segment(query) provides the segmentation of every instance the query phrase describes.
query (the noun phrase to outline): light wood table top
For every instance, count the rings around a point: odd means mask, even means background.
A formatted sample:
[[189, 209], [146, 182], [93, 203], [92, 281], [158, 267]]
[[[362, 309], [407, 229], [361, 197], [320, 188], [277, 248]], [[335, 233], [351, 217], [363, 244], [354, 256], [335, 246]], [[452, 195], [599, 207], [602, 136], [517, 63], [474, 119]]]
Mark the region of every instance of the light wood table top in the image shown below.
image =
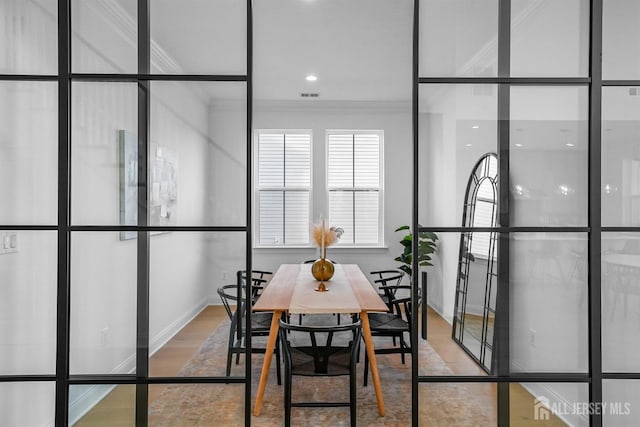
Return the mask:
[[286, 312], [300, 314], [339, 313], [358, 313], [362, 322], [362, 332], [369, 361], [380, 416], [384, 416], [385, 412], [381, 387], [368, 317], [368, 311], [388, 311], [387, 306], [356, 264], [336, 264], [333, 279], [325, 282], [328, 292], [319, 292], [315, 291], [319, 283], [311, 274], [311, 264], [283, 264], [279, 268], [253, 307], [253, 311], [274, 311], [254, 408], [254, 415], [258, 416], [262, 405], [270, 365], [277, 337], [281, 315]]

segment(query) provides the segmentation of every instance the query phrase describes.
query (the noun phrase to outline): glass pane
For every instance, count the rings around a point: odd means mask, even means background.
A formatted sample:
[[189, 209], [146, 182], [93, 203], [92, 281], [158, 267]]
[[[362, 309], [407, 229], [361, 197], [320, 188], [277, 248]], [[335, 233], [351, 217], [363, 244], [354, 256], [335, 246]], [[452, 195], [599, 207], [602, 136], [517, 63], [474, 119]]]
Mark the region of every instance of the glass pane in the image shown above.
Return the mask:
[[[280, 101], [290, 102], [287, 110], [297, 114], [306, 108], [316, 107], [324, 101], [409, 101], [411, 96], [412, 24], [413, 1], [407, 0], [355, 2], [281, 0], [253, 2], [254, 62], [254, 99], [259, 100], [255, 105], [282, 112]], [[363, 105], [338, 104], [331, 107], [332, 117], [340, 107], [346, 107], [344, 112], [353, 114], [354, 107], [360, 111]], [[303, 129], [308, 127], [285, 124], [286, 128]], [[351, 129], [334, 126], [320, 129]], [[316, 80], [305, 80], [308, 75], [316, 76]]]
[[477, 1], [469, 0], [428, 0], [420, 2], [420, 64], [419, 73], [421, 77], [434, 76], [463, 76], [488, 77], [497, 75], [498, 0]]
[[74, 385], [69, 387], [69, 426], [80, 427], [123, 426], [135, 426], [136, 385], [129, 385], [97, 384], [95, 385]]
[[195, 225], [244, 225], [246, 221], [246, 91], [244, 83], [214, 83], [152, 82], [149, 179], [150, 225], [158, 226]]
[[3, 288], [0, 302], [0, 375], [55, 374], [56, 342], [57, 265], [57, 233], [50, 231], [0, 231], [0, 280]]
[[587, 235], [583, 233], [515, 233], [510, 236], [510, 348], [511, 368], [512, 372], [586, 372], [588, 365], [587, 273]]
[[[150, 426], [164, 425], [169, 426], [244, 426], [244, 397], [245, 389], [243, 384], [198, 384], [176, 385], [149, 385], [149, 407], [148, 420]], [[283, 420], [282, 405], [277, 407], [279, 419], [274, 425], [279, 425]], [[268, 417], [263, 409], [259, 419], [261, 422]]]
[[137, 221], [131, 221], [128, 212], [137, 207], [137, 175], [130, 173], [137, 168], [136, 152], [131, 151], [137, 148], [137, 108], [138, 86], [134, 83], [117, 83], [73, 82], [72, 87], [72, 133], [71, 137], [72, 197], [72, 223], [82, 225], [137, 225]]
[[122, 241], [119, 232], [73, 232], [71, 238], [71, 298], [70, 373], [75, 374], [126, 374], [135, 373], [136, 349], [136, 292], [137, 275], [136, 240]]
[[24, 382], [20, 383], [12, 382], [0, 382], [0, 425], [7, 426], [43, 426], [53, 425], [55, 413], [55, 382]]
[[610, 427], [624, 427], [636, 425], [640, 424], [640, 413], [638, 409], [640, 406], [640, 381], [636, 380], [603, 380], [603, 403], [605, 403], [603, 414], [603, 425]]
[[288, 191], [283, 193], [285, 198], [284, 203], [285, 216], [284, 227], [285, 238], [284, 242], [288, 244], [308, 244], [309, 240], [310, 220], [309, 222], [310, 202], [309, 191]]
[[99, 0], [71, 0], [72, 34], [72, 70], [77, 73], [137, 73], [137, 46], [138, 42], [137, 23], [137, 2], [133, 0], [123, 0], [106, 2]]
[[584, 383], [525, 383], [515, 384], [509, 386], [509, 405], [511, 425], [525, 425], [564, 426], [589, 426], [589, 393], [588, 384]]
[[247, 21], [246, 2], [231, 0], [155, 0], [150, 3], [151, 42], [152, 47], [151, 72], [161, 74], [246, 74], [246, 25]]
[[57, 224], [57, 193], [58, 155], [57, 151], [58, 119], [58, 104], [57, 83], [49, 82], [27, 82], [5, 81], [0, 83], [0, 151], [0, 198], [3, 202], [0, 211], [0, 224]]
[[602, 94], [602, 194], [602, 226], [640, 226], [640, 162], [637, 158], [637, 154], [640, 147], [640, 100], [637, 96], [640, 88], [634, 87], [604, 87]]
[[640, 79], [640, 58], [635, 53], [640, 47], [640, 28], [637, 24], [637, 17], [640, 13], [640, 3], [632, 0], [603, 1], [603, 34], [602, 71], [604, 79]]
[[421, 85], [419, 105], [419, 154], [420, 158], [419, 179], [420, 190], [419, 205], [419, 223], [426, 226], [461, 226], [465, 193], [470, 176], [478, 160], [486, 153], [497, 153], [497, 85]]
[[[419, 384], [418, 391], [419, 400], [418, 409], [419, 425], [454, 426], [464, 426], [468, 425], [489, 427], [497, 426], [497, 385], [493, 383], [425, 383]], [[407, 419], [402, 425], [409, 425], [411, 420]]]
[[3, 35], [0, 39], [0, 74], [44, 74], [57, 75], [57, 58], [58, 54], [57, 45], [58, 36], [57, 27], [58, 20], [57, 13], [57, 0], [28, 1], [18, 0], [1, 0], [0, 5], [0, 19], [3, 24]]
[[590, 2], [585, 0], [544, 1], [531, 0], [513, 0], [511, 4], [511, 76], [575, 77], [588, 75], [589, 47], [589, 18]]
[[[495, 238], [495, 233], [481, 233], [475, 232], [463, 233], [437, 232], [436, 252], [430, 255], [432, 266], [426, 267], [427, 283], [421, 275], [419, 281], [420, 290], [426, 288], [426, 304], [419, 307], [419, 375], [462, 375], [485, 376], [495, 364], [493, 352], [495, 319], [498, 262], [495, 242], [493, 258], [488, 245], [481, 254], [477, 247], [472, 256], [469, 251], [471, 242], [476, 242], [481, 235], [489, 242], [489, 234]], [[467, 256], [461, 256], [460, 248], [461, 242], [466, 249]], [[426, 317], [426, 342], [424, 339], [424, 325], [421, 320]]]
[[[216, 291], [221, 285], [236, 284], [236, 272], [245, 269], [246, 247], [246, 237], [244, 233], [228, 232], [211, 233], [189, 232], [171, 232], [162, 234], [151, 234], [150, 243], [150, 376], [226, 376], [227, 347], [231, 323]], [[231, 375], [244, 377], [244, 356], [240, 356], [240, 365], [233, 363]], [[236, 302], [231, 300], [230, 305], [235, 306]]]
[[510, 207], [512, 226], [587, 226], [588, 144], [588, 91], [586, 87], [533, 87], [519, 86], [511, 87], [510, 164], [510, 178], [512, 202]]
[[640, 309], [640, 233], [603, 233], [602, 240], [602, 312], [603, 372], [640, 372], [640, 360], [634, 356], [640, 349], [640, 344], [637, 339], [638, 329], [638, 313]]

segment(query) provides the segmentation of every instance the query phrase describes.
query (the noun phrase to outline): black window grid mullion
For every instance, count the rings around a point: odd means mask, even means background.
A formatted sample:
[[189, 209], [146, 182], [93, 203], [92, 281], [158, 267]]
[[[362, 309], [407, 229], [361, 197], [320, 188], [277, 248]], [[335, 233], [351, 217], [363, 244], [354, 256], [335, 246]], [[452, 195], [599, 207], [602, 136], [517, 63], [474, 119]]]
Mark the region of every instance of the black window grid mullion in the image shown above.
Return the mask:
[[[254, 183], [253, 178], [253, 158], [252, 147], [253, 123], [253, 17], [252, 0], [246, 0], [247, 19], [246, 24], [247, 37], [246, 54], [246, 158], [246, 209], [245, 258], [247, 275], [248, 279], [252, 270], [253, 256], [252, 245], [253, 247], [252, 220], [253, 212], [252, 208]], [[246, 427], [251, 426], [252, 402], [252, 351], [252, 306], [253, 302], [251, 298], [247, 298], [247, 314], [245, 318], [245, 328], [246, 332], [245, 343], [245, 372], [244, 385], [245, 389], [244, 400], [244, 415]], [[247, 280], [248, 295], [253, 295], [253, 280]]]
[[[412, 54], [412, 159], [412, 170], [413, 174], [412, 191], [411, 230], [413, 236], [418, 236], [419, 218], [419, 127], [419, 62], [420, 52], [419, 48], [420, 24], [420, 0], [414, 0], [413, 9]], [[419, 371], [418, 334], [417, 330], [418, 326], [418, 238], [412, 238], [412, 256], [411, 299], [411, 331], [410, 335], [411, 357], [411, 413], [412, 427], [418, 427], [420, 420], [418, 407], [419, 405], [419, 384], [418, 379]], [[426, 306], [427, 302], [426, 292], [422, 297], [422, 304]], [[426, 318], [422, 318], [422, 325], [426, 329]], [[426, 340], [426, 330], [422, 330], [423, 336]], [[427, 311], [423, 309], [421, 314], [425, 315]], [[426, 282], [426, 272], [423, 277]], [[426, 289], [426, 283], [422, 285]]]
[[[591, 0], [590, 49], [590, 74], [592, 81], [590, 88], [589, 107], [588, 192], [588, 223], [591, 228], [588, 245], [588, 318], [589, 372], [591, 379], [589, 387], [589, 403], [603, 402], [602, 378], [602, 351], [601, 260], [601, 238], [602, 234], [601, 211], [601, 150], [602, 53], [602, 26], [603, 0]], [[602, 415], [594, 411], [590, 416], [590, 426], [601, 427], [603, 423]]]
[[[135, 412], [136, 426], [146, 427], [148, 423], [148, 384], [144, 382], [149, 378], [149, 299], [150, 285], [149, 280], [150, 250], [149, 231], [137, 230], [137, 289], [136, 312], [136, 375]], [[145, 227], [149, 225], [148, 220], [148, 157], [150, 121], [150, 81], [143, 79], [138, 79], [138, 176], [138, 193], [137, 214], [138, 226]], [[138, 74], [148, 74], [151, 66], [150, 4], [149, 0], [139, 0], [137, 12], [138, 38]]]
[[58, 209], [57, 220], [58, 230], [57, 241], [58, 263], [57, 269], [56, 344], [55, 409], [56, 425], [68, 425], [69, 389], [67, 381], [69, 373], [70, 326], [70, 235], [68, 230], [70, 222], [70, 142], [71, 116], [70, 112], [71, 86], [69, 77], [71, 65], [70, 49], [71, 37], [70, 23], [71, 21], [70, 0], [58, 0], [58, 74], [57, 78], [58, 84]]

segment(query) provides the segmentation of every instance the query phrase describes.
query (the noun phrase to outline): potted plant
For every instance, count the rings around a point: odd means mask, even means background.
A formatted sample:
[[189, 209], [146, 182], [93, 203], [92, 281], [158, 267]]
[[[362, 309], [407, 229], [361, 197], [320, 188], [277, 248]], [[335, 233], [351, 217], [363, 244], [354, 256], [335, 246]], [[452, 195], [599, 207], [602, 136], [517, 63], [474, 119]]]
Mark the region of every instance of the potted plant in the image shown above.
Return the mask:
[[[430, 262], [431, 258], [430, 254], [434, 253], [436, 249], [436, 242], [438, 238], [436, 234], [431, 232], [420, 232], [418, 240], [418, 266], [432, 266]], [[413, 248], [413, 241], [412, 234], [410, 233], [404, 235], [400, 241], [400, 243], [403, 247], [403, 252], [397, 257], [394, 260], [403, 264], [398, 268], [403, 271], [411, 278], [412, 276]], [[396, 229], [395, 232], [410, 230], [409, 226], [405, 225]]]

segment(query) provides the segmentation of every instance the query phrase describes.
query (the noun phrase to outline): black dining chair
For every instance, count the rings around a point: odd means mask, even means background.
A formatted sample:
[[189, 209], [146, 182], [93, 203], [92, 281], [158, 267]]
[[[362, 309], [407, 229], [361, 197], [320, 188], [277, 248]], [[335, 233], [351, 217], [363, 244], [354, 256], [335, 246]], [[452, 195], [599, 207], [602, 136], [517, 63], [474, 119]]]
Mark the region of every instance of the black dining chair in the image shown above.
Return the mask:
[[[374, 287], [378, 287], [378, 292], [381, 298], [393, 314], [394, 306], [390, 301], [388, 293], [382, 288], [389, 286], [400, 286], [405, 273], [401, 270], [391, 269], [389, 270], [385, 270], [373, 271], [369, 273], [375, 278], [373, 279]], [[395, 291], [390, 293], [395, 297]]]
[[[399, 296], [398, 291], [402, 290], [411, 291], [411, 286], [405, 285], [388, 285], [382, 288], [385, 292], [389, 302], [393, 307], [393, 311], [388, 313], [369, 312], [368, 315], [372, 337], [391, 337], [393, 340], [393, 347], [382, 347], [374, 348], [375, 354], [400, 354], [402, 363], [405, 364], [405, 354], [411, 354], [411, 347], [404, 338], [406, 333], [411, 343], [412, 320], [411, 313], [411, 296]], [[364, 378], [364, 384], [366, 387], [368, 380], [369, 362], [368, 355], [365, 351]], [[419, 294], [417, 304], [419, 307], [421, 298]], [[398, 339], [399, 346], [395, 344]]]
[[[245, 354], [246, 348], [245, 343], [246, 334], [244, 321], [246, 313], [246, 296], [238, 297], [238, 288], [237, 284], [222, 285], [217, 290], [230, 321], [230, 325], [227, 356], [226, 376], [230, 376], [231, 366], [233, 355], [236, 354], [236, 364], [239, 364], [239, 359], [241, 354]], [[273, 312], [254, 312], [251, 317], [251, 337], [264, 337], [269, 335]], [[276, 357], [277, 385], [281, 385], [280, 345], [277, 341], [274, 352]], [[256, 347], [254, 342], [251, 349], [252, 353], [265, 354], [266, 348]]]
[[[264, 288], [270, 279], [273, 273], [269, 271], [259, 270], [252, 270], [251, 274], [252, 290], [252, 300], [254, 303], [258, 299]], [[237, 280], [246, 288], [247, 278], [247, 270], [238, 270], [236, 273]]]
[[[290, 324], [281, 320], [279, 333], [285, 366], [284, 393], [285, 427], [291, 426], [291, 407], [350, 407], [350, 414], [351, 426], [356, 426], [356, 370], [357, 356], [361, 334], [361, 324], [359, 320], [350, 324], [326, 326], [303, 326]], [[341, 376], [349, 375], [349, 402], [292, 401], [292, 376], [324, 377]], [[335, 344], [341, 340], [344, 344]]]

